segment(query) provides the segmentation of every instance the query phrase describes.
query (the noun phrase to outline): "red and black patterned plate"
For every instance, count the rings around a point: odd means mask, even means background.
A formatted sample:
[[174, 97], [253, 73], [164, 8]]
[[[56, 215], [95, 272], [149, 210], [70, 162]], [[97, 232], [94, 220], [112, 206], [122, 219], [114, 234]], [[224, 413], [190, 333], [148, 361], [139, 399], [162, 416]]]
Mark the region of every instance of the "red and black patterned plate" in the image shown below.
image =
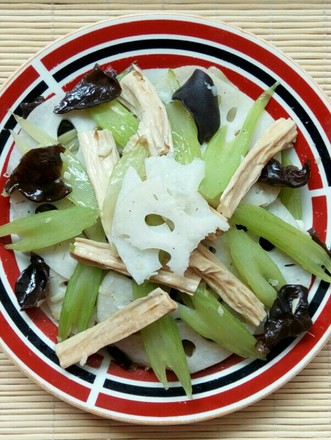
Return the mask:
[[[278, 80], [280, 84], [268, 108], [273, 117], [292, 117], [297, 124], [299, 132], [296, 147], [297, 156], [303, 164], [308, 157], [311, 161], [312, 175], [304, 200], [304, 218], [307, 228], [314, 226], [322, 239], [330, 244], [330, 150], [331, 128], [330, 103], [311, 78], [283, 54], [270, 45], [251, 34], [220, 22], [178, 15], [145, 15], [124, 17], [99, 23], [76, 32], [56, 42], [39, 53], [17, 72], [2, 89], [0, 101], [1, 188], [4, 184], [6, 167], [13, 145], [9, 130], [15, 129], [16, 123], [12, 113], [18, 109], [20, 103], [30, 101], [39, 95], [49, 96], [60, 89], [66, 90], [97, 63], [102, 65], [110, 63], [119, 72], [135, 61], [142, 68], [172, 68], [185, 65], [217, 66], [244, 92], [254, 99], [266, 88]], [[30, 377], [49, 392], [79, 408], [106, 417], [129, 422], [151, 424], [173, 424], [194, 422], [223, 415], [240, 409], [264, 397], [286, 383], [311, 361], [331, 335], [330, 321], [331, 311], [330, 289], [328, 284], [312, 278], [309, 297], [313, 326], [309, 333], [279, 345], [267, 362], [256, 360], [243, 360], [233, 356], [219, 364], [193, 376], [193, 399], [188, 399], [176, 379], [170, 376], [171, 386], [166, 392], [151, 372], [140, 369], [133, 371], [122, 370], [100, 354], [92, 357], [85, 367], [74, 366], [66, 370], [60, 368], [54, 350], [57, 332], [56, 324], [41, 310], [20, 311], [12, 289], [19, 272], [14, 254], [1, 246], [0, 343], [7, 355]], [[9, 203], [7, 198], [1, 197], [0, 224], [9, 220]]]

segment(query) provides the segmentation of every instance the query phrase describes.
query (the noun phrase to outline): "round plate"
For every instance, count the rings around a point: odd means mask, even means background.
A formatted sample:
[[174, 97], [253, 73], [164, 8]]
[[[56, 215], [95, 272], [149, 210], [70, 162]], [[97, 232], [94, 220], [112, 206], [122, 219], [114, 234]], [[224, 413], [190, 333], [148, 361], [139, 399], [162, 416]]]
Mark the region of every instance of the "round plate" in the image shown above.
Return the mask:
[[[307, 228], [314, 226], [323, 241], [329, 242], [330, 194], [330, 141], [331, 137], [330, 108], [327, 99], [312, 80], [289, 59], [267, 43], [244, 31], [219, 22], [177, 15], [146, 15], [128, 17], [102, 22], [83, 29], [56, 42], [42, 51], [16, 73], [3, 89], [0, 98], [1, 146], [1, 189], [6, 181], [6, 166], [13, 143], [9, 130], [15, 129], [16, 125], [12, 112], [18, 112], [21, 101], [30, 101], [39, 95], [49, 96], [61, 88], [66, 90], [97, 63], [101, 65], [110, 63], [119, 72], [135, 61], [142, 68], [176, 67], [190, 64], [219, 67], [240, 89], [254, 99], [266, 88], [276, 81], [281, 83], [267, 109], [273, 117], [292, 117], [298, 125], [297, 154], [301, 163], [310, 158], [312, 175], [309, 187], [304, 193], [304, 218]], [[1, 246], [1, 277], [0, 340], [4, 351], [23, 371], [41, 386], [61, 399], [89, 412], [123, 421], [151, 424], [173, 424], [195, 422], [236, 411], [266, 396], [295, 376], [317, 353], [327, 340], [331, 332], [330, 321], [331, 311], [330, 290], [328, 284], [312, 278], [309, 297], [311, 314], [314, 322], [312, 330], [298, 338], [287, 340], [280, 344], [267, 361], [245, 360], [232, 356], [225, 361], [193, 376], [193, 399], [187, 399], [176, 379], [170, 375], [171, 386], [166, 392], [151, 372], [142, 369], [127, 371], [109, 363], [109, 359], [101, 355], [92, 356], [85, 367], [74, 366], [65, 371], [60, 368], [54, 350], [57, 331], [56, 325], [42, 310], [20, 311], [13, 290], [19, 271], [14, 254]], [[9, 219], [9, 199], [1, 196], [1, 225]]]

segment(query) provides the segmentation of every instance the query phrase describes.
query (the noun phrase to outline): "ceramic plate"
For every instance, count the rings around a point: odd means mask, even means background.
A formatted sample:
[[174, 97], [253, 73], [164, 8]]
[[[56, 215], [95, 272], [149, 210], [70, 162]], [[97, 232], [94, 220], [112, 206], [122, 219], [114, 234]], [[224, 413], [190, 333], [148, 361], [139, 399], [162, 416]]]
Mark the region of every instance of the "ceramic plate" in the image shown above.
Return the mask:
[[[310, 158], [312, 175], [308, 188], [304, 194], [304, 217], [307, 227], [314, 226], [321, 238], [330, 244], [330, 171], [330, 141], [331, 137], [330, 106], [326, 98], [309, 76], [278, 50], [249, 33], [225, 24], [192, 17], [160, 15], [143, 15], [126, 17], [99, 23], [76, 32], [56, 42], [42, 51], [16, 73], [1, 91], [0, 103], [1, 189], [7, 179], [4, 174], [13, 143], [9, 130], [19, 130], [11, 112], [17, 112], [20, 102], [33, 100], [38, 95], [48, 96], [62, 88], [66, 90], [80, 77], [98, 63], [102, 65], [110, 63], [119, 72], [135, 61], [142, 68], [163, 68], [194, 64], [204, 66], [214, 65], [220, 68], [234, 84], [254, 99], [266, 88], [276, 81], [281, 82], [267, 111], [275, 118], [284, 116], [293, 118], [298, 126], [296, 152], [301, 163]], [[171, 387], [166, 392], [151, 373], [140, 368], [134, 372], [121, 369], [102, 355], [93, 356], [84, 367], [74, 366], [65, 371], [60, 368], [54, 350], [57, 331], [56, 324], [40, 309], [21, 313], [12, 289], [19, 272], [14, 254], [1, 246], [1, 272], [0, 341], [5, 352], [26, 374], [49, 392], [77, 407], [101, 416], [129, 422], [152, 424], [173, 424], [199, 421], [233, 412], [253, 403], [274, 391], [293, 377], [317, 354], [330, 335], [331, 302], [329, 284], [312, 278], [309, 297], [313, 327], [308, 333], [279, 345], [266, 362], [258, 360], [243, 360], [234, 356], [213, 367], [193, 376], [193, 399], [187, 399], [175, 378], [170, 377]], [[1, 224], [9, 220], [8, 198], [1, 197]]]

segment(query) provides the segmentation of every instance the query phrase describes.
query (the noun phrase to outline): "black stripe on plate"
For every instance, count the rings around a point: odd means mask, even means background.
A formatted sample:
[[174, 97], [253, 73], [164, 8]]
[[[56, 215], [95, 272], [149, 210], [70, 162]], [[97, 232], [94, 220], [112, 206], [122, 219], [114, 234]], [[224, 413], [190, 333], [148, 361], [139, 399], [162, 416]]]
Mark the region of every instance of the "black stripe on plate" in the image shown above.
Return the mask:
[[324, 281], [321, 281], [316, 291], [314, 296], [310, 302], [309, 305], [309, 313], [311, 317], [313, 317], [317, 310], [319, 308], [322, 301], [325, 297], [331, 284]]
[[[275, 79], [257, 66], [237, 55], [219, 48], [206, 45], [201, 43], [166, 39], [168, 40], [150, 40], [129, 42], [107, 47], [86, 55], [71, 63], [54, 74], [55, 80], [60, 81], [86, 65], [97, 62], [105, 58], [130, 51], [136, 51], [150, 49], [179, 49], [208, 55], [240, 67], [262, 81], [269, 86], [274, 83]], [[319, 132], [304, 109], [293, 96], [282, 86], [278, 86], [277, 91], [278, 95], [289, 105], [305, 125], [321, 156], [324, 167], [329, 164], [329, 156]], [[47, 356], [50, 360], [58, 365], [58, 360], [54, 352], [36, 335], [28, 327], [21, 315], [11, 303], [9, 298], [1, 285], [1, 300], [5, 302], [5, 308], [22, 333], [27, 337], [33, 345]], [[182, 387], [173, 387], [166, 391], [161, 388], [151, 388], [125, 384], [107, 379], [103, 387], [125, 393], [159, 397], [179, 396], [183, 395]], [[254, 361], [235, 372], [209, 382], [198, 384], [193, 387], [195, 393], [205, 392], [222, 387], [248, 375], [265, 365], [264, 361]], [[318, 307], [322, 298], [327, 293], [327, 283], [321, 284], [311, 304], [311, 312], [314, 313]], [[74, 366], [68, 370], [85, 381], [92, 383], [96, 379], [94, 375], [79, 367]], [[43, 81], [24, 98], [25, 102], [31, 101], [47, 89], [47, 85]], [[10, 117], [5, 128], [1, 133], [1, 147], [3, 147], [9, 136], [8, 129], [15, 127], [15, 119]], [[272, 359], [284, 350], [293, 340], [288, 340], [281, 343], [273, 350]], [[14, 111], [19, 113], [19, 107]]]
[[[203, 55], [207, 55], [239, 67], [261, 81], [269, 87], [276, 82], [275, 78], [252, 62], [238, 55], [224, 49], [197, 42], [169, 39], [154, 39], [148, 40], [132, 41], [109, 46], [100, 49], [83, 56], [67, 65], [58, 71], [53, 75], [56, 81], [60, 82], [74, 72], [90, 64], [99, 62], [108, 57], [132, 51], [151, 50], [160, 49], [160, 57], [163, 50], [182, 50]], [[281, 85], [277, 87], [276, 92], [287, 104], [295, 113], [305, 126], [321, 158], [325, 171], [327, 171], [330, 165], [330, 154], [317, 128], [305, 109], [291, 93]], [[326, 172], [327, 181], [329, 186], [331, 185], [331, 173]]]
[[[36, 350], [44, 355], [55, 365], [59, 365], [59, 362], [54, 350], [47, 345], [29, 326], [23, 317], [23, 312], [18, 311], [14, 306], [1, 281], [0, 286], [0, 300], [7, 312], [10, 317], [15, 324], [16, 328], [20, 331], [22, 338], [26, 338], [36, 349]], [[67, 369], [68, 372], [81, 379], [89, 383], [93, 383], [95, 379], [96, 375], [89, 372], [84, 369], [75, 365]]]
[[[192, 389], [193, 394], [207, 393], [214, 390], [220, 390], [224, 387], [247, 377], [261, 368], [274, 359], [293, 342], [294, 338], [289, 338], [280, 342], [274, 349], [272, 353], [268, 356], [267, 361], [255, 360], [235, 371], [224, 376], [209, 381], [193, 384]], [[121, 378], [117, 381], [107, 378], [104, 383], [104, 388], [110, 390], [121, 393], [145, 397], [162, 398], [180, 397], [186, 395], [183, 389], [180, 385], [176, 386], [171, 386], [167, 391], [158, 384], [155, 386], [142, 386], [138, 384], [129, 384], [121, 382]]]
[[[12, 111], [15, 115], [21, 116], [22, 112], [20, 106], [20, 104], [25, 103], [33, 102], [37, 97], [42, 95], [48, 88], [48, 85], [43, 81], [41, 81], [26, 95], [18, 106]], [[2, 152], [10, 136], [10, 130], [13, 130], [17, 124], [15, 119], [12, 114], [8, 119], [0, 133], [0, 153]]]
[[228, 51], [201, 43], [181, 40], [165, 39], [153, 39], [151, 40], [146, 40], [132, 41], [109, 46], [103, 48], [92, 52], [68, 64], [56, 72], [53, 76], [56, 81], [60, 82], [73, 73], [92, 63], [97, 63], [104, 59], [128, 52], [137, 52], [150, 49], [153, 50], [159, 49], [162, 57], [162, 50], [184, 50], [190, 52], [211, 56], [220, 60], [224, 60], [232, 64], [240, 67], [249, 72], [253, 68], [259, 74], [253, 75], [260, 79], [269, 86], [275, 83], [275, 79], [262, 69], [241, 57]]
[[[267, 363], [271, 362], [293, 343], [296, 338], [286, 338], [278, 343], [267, 357], [267, 361], [259, 360], [255, 360], [241, 368], [233, 372], [211, 381], [200, 383], [193, 385], [193, 393], [196, 394], [209, 392], [216, 389], [220, 389], [230, 384], [245, 378], [259, 369], [265, 367]], [[118, 382], [114, 380], [106, 379], [104, 383], [104, 388], [113, 390], [118, 392], [149, 397], [174, 397], [185, 396], [184, 389], [180, 386], [174, 386], [166, 390], [160, 387], [149, 387], [137, 385], [126, 384], [122, 382]], [[309, 306], [309, 312], [312, 317], [320, 305], [326, 294], [330, 285], [323, 281], [321, 281]]]

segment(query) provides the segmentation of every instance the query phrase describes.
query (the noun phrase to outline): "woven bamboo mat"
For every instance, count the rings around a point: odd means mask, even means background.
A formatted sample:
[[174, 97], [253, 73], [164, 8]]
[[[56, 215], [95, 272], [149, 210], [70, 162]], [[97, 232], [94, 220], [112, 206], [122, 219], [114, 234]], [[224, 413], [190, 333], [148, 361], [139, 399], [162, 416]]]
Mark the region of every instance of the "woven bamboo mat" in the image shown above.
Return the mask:
[[[197, 424], [164, 428], [129, 425], [99, 418], [74, 408], [43, 391], [29, 379], [0, 351], [0, 438], [8, 440], [121, 439], [262, 439], [331, 438], [331, 344], [329, 343], [308, 367], [288, 384], [275, 393], [256, 404], [239, 412], [217, 419]], [[216, 18], [249, 30], [271, 42], [299, 63], [317, 82], [331, 98], [331, 0], [317, 1], [290, 1], [280, 0], [259, 1], [239, 0], [216, 2], [162, 0], [130, 1], [117, 0], [111, 1], [45, 1], [37, 0], [33, 2], [16, 1], [0, 2], [0, 85], [24, 62], [38, 50], [58, 38], [82, 26], [107, 18], [123, 14], [156, 11], [179, 12]]]

